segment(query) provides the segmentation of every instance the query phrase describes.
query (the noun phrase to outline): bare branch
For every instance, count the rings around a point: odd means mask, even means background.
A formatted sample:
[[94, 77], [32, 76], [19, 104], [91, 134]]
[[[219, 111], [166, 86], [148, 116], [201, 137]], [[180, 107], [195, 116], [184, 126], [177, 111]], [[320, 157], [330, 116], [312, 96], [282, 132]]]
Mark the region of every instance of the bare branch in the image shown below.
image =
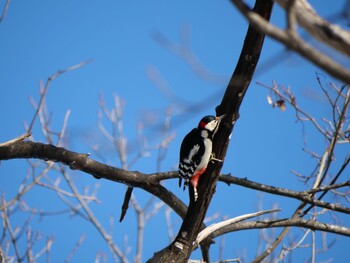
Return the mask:
[[25, 140], [27, 138], [31, 136], [31, 134], [30, 133], [26, 133], [24, 134], [19, 136], [15, 138], [0, 144], [0, 147], [9, 145], [16, 142]]
[[[17, 231], [13, 229], [10, 223], [10, 222], [7, 210], [6, 209], [2, 209], [1, 211], [2, 213], [2, 217], [4, 221], [4, 230], [9, 232], [11, 240], [12, 243], [15, 251], [16, 256], [19, 261], [21, 261], [21, 257], [19, 248], [17, 242], [17, 236], [16, 238]], [[4, 200], [2, 200], [3, 208], [4, 206]]]
[[50, 86], [52, 82], [53, 81], [58, 77], [63, 74], [69, 72], [83, 67], [92, 61], [93, 60], [87, 60], [89, 61], [82, 62], [66, 69], [57, 71], [57, 72], [49, 77], [46, 82], [45, 86], [42, 86], [42, 82], [40, 82], [41, 91], [41, 95], [40, 100], [35, 113], [29, 126], [27, 130], [28, 135], [31, 132], [37, 117], [40, 111], [44, 101], [45, 97]]
[[209, 226], [200, 232], [197, 237], [195, 243], [196, 241], [196, 246], [197, 246], [206, 238], [211, 235], [212, 235], [213, 232], [220, 231], [220, 229], [224, 228], [232, 224], [239, 222], [255, 217], [269, 213], [274, 213], [282, 210], [278, 209], [272, 209], [270, 210], [260, 211], [253, 213], [243, 215], [216, 223]]
[[138, 204], [134, 198], [131, 198], [131, 202], [136, 212], [137, 218], [137, 236], [136, 251], [136, 255], [134, 261], [136, 263], [141, 263], [142, 261], [143, 242], [144, 236], [144, 228], [145, 224], [144, 211]]
[[[251, 181], [246, 178], [242, 178], [234, 177], [230, 175], [221, 175], [220, 180], [228, 184], [232, 183], [238, 185], [265, 192], [293, 198], [297, 199], [303, 202], [312, 204], [317, 206], [326, 208], [330, 210], [341, 212], [346, 214], [350, 214], [350, 208], [344, 207], [333, 203], [329, 203], [315, 199], [311, 198], [309, 191], [301, 192], [295, 191], [289, 189], [272, 186]], [[338, 185], [335, 185], [332, 187], [337, 188], [346, 186], [350, 186], [350, 181], [342, 183]], [[321, 191], [322, 187], [314, 189], [314, 193], [315, 192]], [[325, 187], [324, 190], [328, 190], [328, 187]], [[329, 187], [331, 190], [332, 186]], [[313, 191], [310, 191], [312, 193]]]
[[305, 119], [311, 122], [321, 134], [322, 134], [328, 139], [330, 138], [329, 137], [322, 127], [321, 127], [313, 116], [309, 113], [303, 110], [297, 103], [294, 95], [289, 88], [286, 88], [274, 82], [272, 87], [269, 86], [259, 82], [257, 82], [257, 84], [267, 89], [277, 96], [279, 100], [282, 100], [286, 102], [294, 108], [297, 114], [297, 119], [301, 119], [300, 115], [302, 115], [304, 119]]
[[[318, 15], [309, 3], [305, 0], [296, 0], [294, 5], [295, 5], [294, 11], [295, 17], [299, 24], [303, 27], [313, 36], [317, 39], [337, 50], [350, 57], [350, 32], [346, 31], [339, 26], [328, 22]], [[276, 2], [286, 9], [287, 15], [290, 13], [288, 7], [290, 0], [277, 0]]]
[[40, 257], [45, 253], [46, 253], [47, 257], [47, 262], [49, 262], [48, 257], [48, 255], [51, 250], [51, 249], [53, 242], [53, 238], [47, 238], [46, 244], [45, 245], [42, 249], [42, 250], [38, 252], [35, 256], [35, 260], [36, 260]]
[[350, 82], [350, 70], [345, 68], [323, 53], [316, 50], [316, 49], [305, 42], [295, 33], [292, 34], [288, 31], [286, 31], [272, 25], [267, 21], [259, 15], [252, 11], [243, 1], [239, 0], [230, 0], [240, 11], [248, 20], [251, 25], [261, 32], [277, 40], [282, 43], [287, 47], [295, 51], [316, 65], [323, 69], [331, 75], [349, 84]]
[[290, 247], [287, 247], [283, 246], [281, 250], [280, 255], [277, 257], [276, 261], [283, 260], [289, 252], [290, 252], [294, 250], [300, 246], [302, 246], [301, 245], [309, 234], [310, 234], [311, 230], [309, 228], [300, 239], [300, 240]]
[[70, 253], [69, 254], [64, 261], [64, 263], [67, 263], [71, 261], [73, 257], [81, 246], [84, 241], [86, 236], [84, 234], [82, 235], [81, 235], [79, 239], [76, 243], [74, 247]]
[[[72, 170], [77, 169], [92, 175], [98, 179], [103, 178], [109, 180], [118, 182], [135, 187], [139, 187], [156, 196], [174, 209], [174, 211], [182, 217], [185, 215], [187, 208], [182, 201], [164, 187], [159, 184], [160, 180], [169, 175], [169, 173], [160, 173], [153, 176], [134, 171], [132, 172], [106, 165], [88, 158], [89, 154], [81, 154], [69, 151], [63, 148], [44, 144], [25, 141], [27, 142], [18, 142], [4, 147], [0, 147], [0, 160], [4, 160], [16, 158], [36, 158], [45, 160], [58, 161], [69, 166]], [[177, 173], [170, 173], [171, 176], [175, 177]]]
[[4, 8], [1, 16], [0, 17], [0, 23], [2, 22], [5, 17], [7, 13], [10, 2], [10, 0], [6, 0]]
[[[26, 193], [41, 180], [42, 177], [53, 167], [54, 163], [49, 163], [45, 169], [37, 176], [35, 178], [31, 183], [24, 187], [21, 187], [17, 194], [13, 199], [8, 202], [3, 203], [3, 204], [0, 208], [0, 210], [3, 210], [12, 205], [20, 200], [22, 196]], [[14, 143], [10, 145], [15, 145], [15, 143]], [[2, 148], [0, 146], [0, 152]]]
[[341, 235], [345, 236], [350, 237], [350, 228], [345, 227], [336, 225], [328, 224], [312, 220], [307, 220], [297, 217], [295, 218], [284, 219], [268, 220], [263, 220], [253, 221], [239, 222], [232, 224], [213, 232], [211, 235], [212, 238], [216, 238], [216, 237], [227, 233], [249, 229], [271, 228], [278, 227], [301, 227], [316, 231], [322, 231]]
[[94, 215], [93, 213], [83, 198], [81, 198], [78, 190], [75, 185], [71, 180], [69, 175], [66, 171], [64, 166], [60, 164], [60, 170], [72, 191], [76, 196], [77, 199], [82, 206], [89, 219], [99, 232], [108, 245], [109, 248], [112, 253], [113, 256], [116, 260], [116, 255], [121, 261], [122, 262], [127, 263], [128, 261], [124, 254], [122, 252], [115, 244], [112, 239], [112, 238], [106, 231], [101, 224]]

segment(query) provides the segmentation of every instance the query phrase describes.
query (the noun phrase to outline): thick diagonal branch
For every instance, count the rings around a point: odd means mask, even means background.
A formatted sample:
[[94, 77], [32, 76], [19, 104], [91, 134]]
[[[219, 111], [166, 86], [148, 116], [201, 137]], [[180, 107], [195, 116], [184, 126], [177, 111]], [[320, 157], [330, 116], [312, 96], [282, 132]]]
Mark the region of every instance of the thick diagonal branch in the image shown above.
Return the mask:
[[[215, 136], [213, 147], [213, 152], [218, 159], [224, 160], [227, 150], [234, 123], [238, 119], [240, 106], [252, 78], [261, 53], [265, 35], [249, 26], [239, 60], [229, 83], [221, 103], [216, 109], [217, 116], [225, 115]], [[220, 162], [210, 163], [206, 172], [201, 178], [199, 185], [199, 197], [197, 201], [190, 200], [189, 208], [182, 225], [176, 238], [173, 243], [154, 255], [148, 262], [172, 262], [175, 258], [177, 262], [187, 262], [194, 248], [194, 241], [197, 236], [209, 205], [216, 188], [216, 184], [219, 178], [222, 165]], [[257, 0], [253, 11], [269, 21], [273, 5], [273, 1]]]

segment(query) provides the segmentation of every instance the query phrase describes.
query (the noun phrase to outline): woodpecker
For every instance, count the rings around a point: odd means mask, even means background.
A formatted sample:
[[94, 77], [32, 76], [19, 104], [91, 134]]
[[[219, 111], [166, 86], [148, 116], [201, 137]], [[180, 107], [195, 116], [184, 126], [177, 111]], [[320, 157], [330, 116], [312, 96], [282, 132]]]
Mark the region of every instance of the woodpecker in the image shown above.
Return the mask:
[[212, 157], [212, 139], [216, 132], [220, 122], [223, 116], [217, 117], [209, 115], [202, 118], [199, 123], [197, 128], [195, 128], [185, 136], [182, 142], [180, 150], [179, 175], [179, 187], [181, 187], [182, 179], [184, 179], [184, 190], [189, 183], [193, 186], [194, 192], [194, 200], [196, 201], [198, 197], [197, 187], [200, 176], [205, 172], [210, 160], [222, 161]]

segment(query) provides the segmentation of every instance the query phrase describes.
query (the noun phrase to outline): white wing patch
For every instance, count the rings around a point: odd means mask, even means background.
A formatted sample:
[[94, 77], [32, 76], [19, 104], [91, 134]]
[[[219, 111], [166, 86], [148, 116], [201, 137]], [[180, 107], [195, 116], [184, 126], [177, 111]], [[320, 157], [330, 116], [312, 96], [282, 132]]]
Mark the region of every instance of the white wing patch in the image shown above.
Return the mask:
[[198, 153], [200, 147], [199, 144], [195, 144], [197, 145], [194, 145], [193, 149], [191, 150], [189, 154], [188, 159], [183, 160], [188, 163], [190, 163], [192, 160], [194, 155]]

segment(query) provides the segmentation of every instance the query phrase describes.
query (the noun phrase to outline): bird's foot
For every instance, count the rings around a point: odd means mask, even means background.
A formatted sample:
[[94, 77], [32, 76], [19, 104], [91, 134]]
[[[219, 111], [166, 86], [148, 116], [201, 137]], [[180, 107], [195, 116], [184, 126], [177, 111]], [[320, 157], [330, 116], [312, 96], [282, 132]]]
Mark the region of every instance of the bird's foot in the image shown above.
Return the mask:
[[215, 159], [215, 155], [213, 152], [211, 155], [210, 161], [215, 161], [223, 163], [223, 160], [216, 158]]

